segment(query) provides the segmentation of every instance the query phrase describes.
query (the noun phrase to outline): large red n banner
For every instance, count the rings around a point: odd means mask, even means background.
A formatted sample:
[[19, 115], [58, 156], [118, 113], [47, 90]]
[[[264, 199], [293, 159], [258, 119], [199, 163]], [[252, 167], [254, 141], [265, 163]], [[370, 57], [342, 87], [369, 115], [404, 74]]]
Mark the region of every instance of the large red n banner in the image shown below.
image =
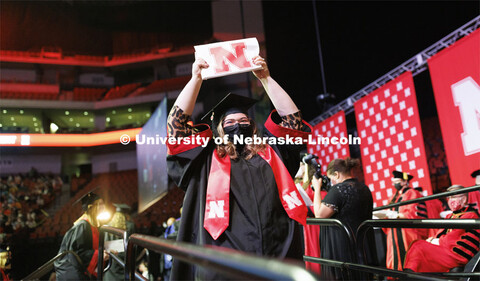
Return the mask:
[[361, 138], [361, 152], [362, 162], [365, 178], [365, 182], [369, 187], [372, 193], [375, 206], [386, 205], [395, 192], [392, 182], [392, 171], [396, 170], [409, 173], [415, 177], [410, 184], [414, 187], [422, 187], [427, 194], [431, 194], [431, 185], [418, 109], [412, 74], [407, 72], [357, 101], [354, 105], [355, 109], [358, 133]]
[[[313, 142], [307, 144], [307, 148], [308, 152], [317, 156], [318, 156], [318, 163], [322, 165], [322, 173], [325, 175], [328, 164], [333, 160], [339, 158], [344, 159], [350, 156], [349, 147], [349, 143], [344, 141], [348, 138], [344, 111], [339, 111], [339, 112], [313, 127]], [[321, 140], [329, 140], [327, 141], [323, 141]]]
[[434, 56], [428, 62], [438, 113], [452, 184], [460, 184], [466, 186], [474, 185], [474, 180], [470, 176], [471, 172], [480, 168], [480, 41], [480, 28]]

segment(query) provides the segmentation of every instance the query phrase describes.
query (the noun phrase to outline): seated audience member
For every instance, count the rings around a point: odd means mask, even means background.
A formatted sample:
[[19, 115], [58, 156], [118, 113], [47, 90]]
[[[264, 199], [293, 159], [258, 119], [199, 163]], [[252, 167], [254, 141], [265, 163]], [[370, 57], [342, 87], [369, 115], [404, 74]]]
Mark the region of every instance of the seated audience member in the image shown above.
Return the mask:
[[[404, 269], [417, 272], [447, 272], [451, 269], [456, 267], [463, 266], [478, 253], [480, 240], [480, 229], [443, 229], [438, 232], [436, 236], [430, 237], [426, 240], [418, 240], [413, 242], [407, 253]], [[447, 219], [478, 219], [479, 215], [477, 211], [467, 204], [468, 198], [468, 194], [459, 194], [448, 197], [448, 204], [453, 213], [447, 216]], [[463, 188], [463, 186], [457, 185], [453, 185], [446, 191], [453, 191]]]
[[[329, 189], [327, 194], [323, 200], [321, 198], [322, 179], [312, 178], [312, 184], [315, 190], [314, 199], [314, 212], [316, 218], [327, 218], [338, 219], [355, 233], [361, 223], [364, 221], [372, 218], [373, 204], [373, 199], [370, 190], [364, 183], [359, 181], [352, 176], [352, 171], [360, 162], [356, 159], [347, 158], [345, 159], [335, 159], [327, 166], [327, 176], [330, 180], [332, 185]], [[324, 258], [347, 262], [353, 262], [348, 240], [339, 228], [327, 226], [320, 228], [320, 241], [321, 257]], [[322, 266], [321, 271], [322, 280], [334, 280], [345, 279], [350, 280], [353, 276], [345, 276], [345, 272], [337, 268], [326, 266]]]
[[[387, 236], [387, 244], [386, 267], [390, 269], [402, 270], [402, 265], [408, 248], [412, 241], [419, 239], [426, 239], [428, 236], [428, 229], [389, 228], [384, 230]], [[415, 177], [404, 172], [393, 171], [392, 183], [397, 191], [391, 199], [389, 204], [410, 200], [422, 197], [422, 194], [417, 190], [409, 186], [410, 181]], [[396, 211], [396, 217], [391, 217], [389, 218], [412, 219], [423, 219], [428, 218], [427, 207], [425, 202], [422, 202], [394, 207], [393, 210]]]

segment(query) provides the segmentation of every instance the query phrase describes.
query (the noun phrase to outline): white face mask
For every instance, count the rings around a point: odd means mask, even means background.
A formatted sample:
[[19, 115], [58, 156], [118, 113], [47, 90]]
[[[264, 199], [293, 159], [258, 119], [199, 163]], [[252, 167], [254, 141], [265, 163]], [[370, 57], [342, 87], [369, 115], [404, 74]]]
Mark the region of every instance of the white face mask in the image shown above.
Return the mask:
[[449, 208], [453, 211], [457, 211], [461, 209], [465, 206], [467, 199], [466, 201], [466, 197], [462, 196], [463, 197], [455, 197], [449, 198], [448, 203]]

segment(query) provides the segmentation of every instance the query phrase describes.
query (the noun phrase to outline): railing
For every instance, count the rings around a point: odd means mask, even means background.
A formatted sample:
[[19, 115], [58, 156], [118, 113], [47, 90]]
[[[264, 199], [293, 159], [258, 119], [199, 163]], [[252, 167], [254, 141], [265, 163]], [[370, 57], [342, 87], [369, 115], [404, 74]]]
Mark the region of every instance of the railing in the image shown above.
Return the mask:
[[[444, 228], [451, 229], [480, 229], [480, 219], [454, 219], [450, 220], [440, 219], [396, 219], [394, 220], [366, 220], [360, 225], [357, 231], [357, 252], [361, 254], [366, 258], [366, 253], [364, 247], [364, 242], [366, 235], [368, 229], [372, 227], [389, 228], [436, 228], [440, 229]], [[441, 276], [456, 277], [467, 277], [480, 276], [480, 274], [470, 273], [445, 273]], [[388, 276], [394, 276], [393, 274]]]
[[475, 191], [480, 190], [480, 185], [476, 185], [474, 186], [468, 187], [452, 191], [449, 191], [432, 195], [422, 197], [414, 199], [391, 204], [374, 208], [373, 211], [375, 211], [392, 208], [394, 207], [417, 203], [426, 201], [440, 198], [453, 195], [467, 193]]
[[[126, 253], [127, 249], [128, 239], [128, 235], [126, 231], [121, 229], [105, 225], [99, 228], [99, 234], [98, 258], [97, 271], [97, 280], [101, 281], [103, 278], [103, 273], [109, 270], [111, 263], [112, 263], [111, 258], [115, 259], [115, 261], [119, 263], [125, 269], [125, 264], [123, 260], [122, 260], [116, 255], [112, 253], [108, 253], [110, 257], [109, 264], [107, 268], [103, 269], [103, 255], [104, 247], [105, 233], [110, 233], [119, 236], [123, 238], [124, 250]], [[135, 271], [135, 280], [145, 281], [149, 281]], [[126, 279], [128, 275], [125, 275]]]
[[[314, 225], [336, 227], [344, 231], [342, 231], [348, 240], [348, 246], [350, 249], [350, 254], [351, 260], [355, 263], [358, 261], [356, 251], [356, 244], [354, 235], [352, 234], [352, 230], [340, 221], [336, 219], [331, 219], [307, 218], [307, 225]], [[304, 261], [310, 261], [312, 262], [311, 258], [316, 259], [316, 257], [307, 256], [303, 255]], [[347, 271], [350, 277], [352, 275], [351, 271]], [[330, 266], [328, 263], [324, 265]], [[316, 261], [312, 261], [316, 263]], [[350, 278], [348, 279], [354, 279]]]
[[343, 232], [347, 238], [349, 242], [349, 245], [352, 261], [357, 261], [357, 257], [355, 253], [356, 245], [355, 238], [353, 234], [352, 235], [352, 230], [345, 225], [340, 221], [336, 219], [327, 219], [311, 218], [307, 218], [307, 224], [309, 225], [330, 226], [335, 226], [343, 230]]
[[272, 280], [292, 280], [305, 281], [316, 280], [316, 278], [302, 267], [285, 262], [281, 262], [273, 259], [268, 259], [230, 249], [212, 246], [204, 246], [204, 247], [182, 242], [171, 241], [166, 239], [137, 234], [132, 234], [129, 239], [127, 251], [126, 270], [127, 279], [131, 280], [135, 271], [134, 254], [137, 247], [147, 248], [156, 252], [168, 254], [179, 260], [189, 263], [239, 279]]
[[439, 281], [442, 280], [442, 281], [446, 280], [434, 275], [414, 273], [405, 272], [394, 270], [378, 267], [353, 263], [337, 261], [335, 260], [320, 258], [311, 257], [307, 257], [303, 260], [310, 262], [313, 262], [328, 266], [340, 268], [351, 271], [358, 271], [370, 273], [395, 277], [400, 278], [404, 280], [410, 280], [414, 279], [419, 280]]
[[21, 280], [37, 280], [44, 276], [54, 269], [54, 262], [58, 259], [59, 259], [68, 254], [73, 254], [77, 260], [81, 265], [81, 260], [77, 253], [76, 253], [72, 251], [64, 251], [53, 258], [41, 266], [33, 272]]

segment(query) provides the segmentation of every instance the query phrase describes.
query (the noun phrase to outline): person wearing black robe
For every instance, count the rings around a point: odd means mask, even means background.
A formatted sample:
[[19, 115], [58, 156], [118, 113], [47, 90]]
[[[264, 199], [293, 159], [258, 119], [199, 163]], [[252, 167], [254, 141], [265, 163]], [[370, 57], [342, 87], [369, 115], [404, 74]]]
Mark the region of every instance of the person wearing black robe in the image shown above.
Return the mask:
[[[81, 199], [82, 207], [84, 214], [75, 222], [73, 227], [67, 231], [63, 238], [58, 254], [62, 253], [66, 251], [71, 251], [76, 254], [69, 253], [54, 262], [56, 276], [56, 280], [90, 280], [97, 276], [98, 249], [99, 233], [98, 229], [99, 223], [96, 216], [104, 210], [104, 200], [94, 193], [90, 192]], [[109, 257], [104, 255], [104, 260]]]
[[[315, 218], [330, 218], [340, 220], [351, 232], [354, 237], [360, 224], [364, 221], [372, 218], [373, 204], [373, 199], [369, 188], [363, 183], [352, 177], [352, 169], [358, 165], [358, 160], [348, 158], [344, 159], [335, 159], [327, 166], [327, 176], [330, 180], [332, 184], [323, 200], [322, 201], [320, 193], [322, 181], [315, 178], [311, 179], [315, 190], [314, 202]], [[358, 257], [355, 248], [351, 249], [348, 240], [342, 230], [337, 227], [329, 226], [324, 227], [322, 226], [320, 230], [320, 241], [321, 257], [338, 261], [367, 263]], [[342, 280], [365, 279], [354, 272], [343, 272], [338, 268], [327, 266], [322, 266], [321, 273], [323, 280]], [[375, 251], [368, 251], [369, 256]], [[367, 237], [370, 242], [372, 237]]]
[[[177, 240], [202, 245], [212, 245], [225, 247], [261, 256], [302, 259], [303, 241], [299, 222], [305, 224], [307, 209], [294, 184], [292, 177], [298, 169], [299, 152], [303, 145], [303, 141], [296, 144], [280, 145], [273, 144], [255, 145], [235, 143], [234, 136], [253, 136], [256, 132], [255, 123], [248, 118], [247, 111], [255, 101], [246, 97], [230, 94], [206, 115], [212, 120], [212, 128], [207, 124], [192, 126], [188, 124], [202, 82], [201, 70], [210, 66], [203, 59], [196, 59], [192, 69], [192, 77], [178, 97], [170, 113], [167, 123], [169, 137], [210, 138], [207, 145], [181, 143], [174, 145], [168, 144], [167, 162], [169, 175], [179, 187], [186, 191], [181, 222]], [[275, 140], [286, 135], [306, 140], [311, 127], [301, 119], [300, 112], [288, 95], [270, 76], [263, 58], [257, 56], [253, 61], [264, 68], [253, 73], [259, 78], [277, 111], [272, 112], [265, 124], [265, 135]], [[171, 280], [213, 279], [224, 280], [225, 276], [189, 265], [174, 259]], [[213, 137], [222, 137], [227, 133], [229, 141], [216, 146]], [[214, 217], [212, 224], [217, 224], [221, 221], [225, 221], [220, 230], [210, 228], [208, 220]], [[215, 188], [224, 188], [223, 192], [211, 193]]]

